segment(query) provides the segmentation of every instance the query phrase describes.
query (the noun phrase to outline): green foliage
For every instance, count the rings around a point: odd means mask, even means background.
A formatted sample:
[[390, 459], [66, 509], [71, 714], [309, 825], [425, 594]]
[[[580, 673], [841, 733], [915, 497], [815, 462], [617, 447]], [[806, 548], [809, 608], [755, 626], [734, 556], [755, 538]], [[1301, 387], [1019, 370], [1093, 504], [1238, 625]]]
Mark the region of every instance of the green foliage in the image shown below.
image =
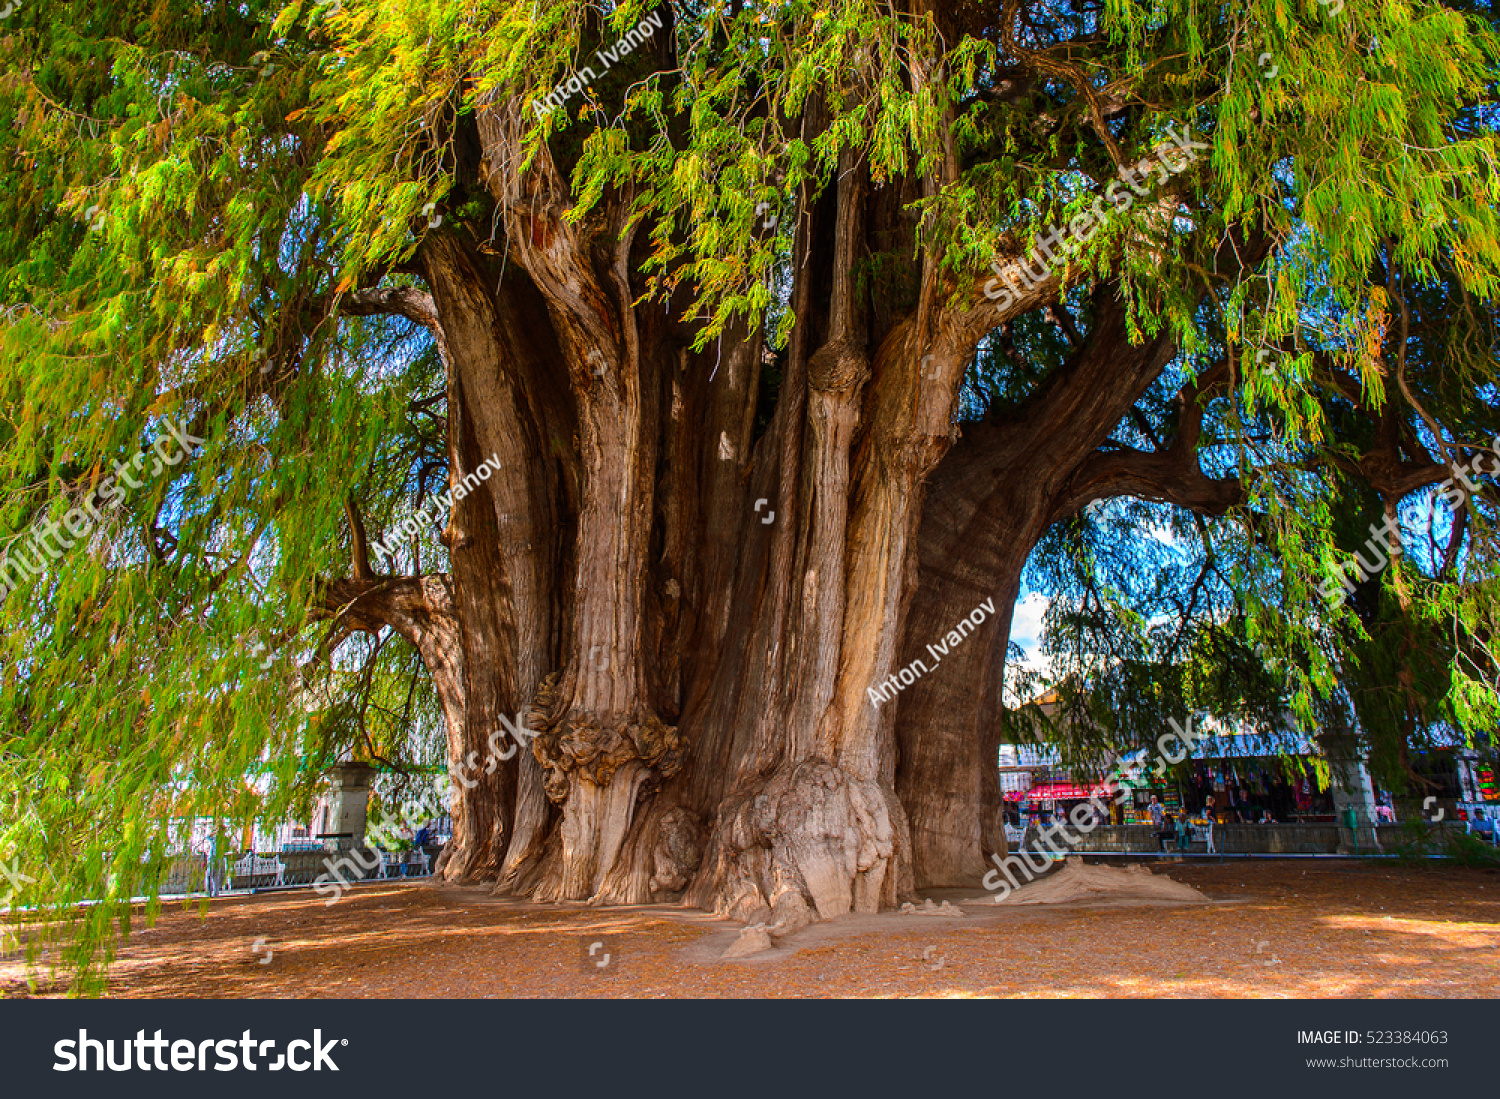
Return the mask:
[[219, 851], [249, 822], [307, 802], [322, 765], [344, 751], [410, 753], [413, 729], [432, 729], [430, 692], [410, 651], [372, 667], [346, 651], [334, 662], [318, 651], [330, 627], [309, 618], [321, 585], [348, 553], [343, 502], [357, 480], [381, 522], [411, 497], [413, 475], [433, 449], [431, 425], [413, 420], [409, 398], [442, 385], [430, 351], [404, 324], [376, 318], [333, 321], [323, 303], [336, 289], [336, 223], [308, 189], [323, 140], [312, 126], [286, 120], [307, 105], [323, 50], [324, 30], [261, 7], [207, 19], [200, 5], [26, 5], [20, 29], [0, 40], [8, 75], [0, 99], [8, 146], [0, 277], [7, 309], [0, 341], [0, 392], [4, 393], [2, 545], [21, 554], [39, 526], [80, 506], [175, 422], [206, 441], [187, 461], [141, 479], [89, 534], [6, 598], [0, 645], [0, 853], [38, 881], [11, 902], [78, 921], [60, 956], [88, 984], [113, 947], [112, 925], [130, 926], [132, 892], [166, 865], [193, 817], [220, 821]]
[[[1159, 274], [1125, 260], [1120, 273], [1158, 295], [1135, 300], [1186, 332], [1181, 361], [1105, 444], [1150, 450], [1175, 435], [1174, 396], [1184, 378], [1227, 362], [1233, 380], [1207, 404], [1199, 453], [1206, 472], [1243, 478], [1247, 503], [1224, 519], [1200, 519], [1164, 505], [1124, 500], [1057, 525], [1034, 554], [1031, 585], [1055, 596], [1047, 631], [1069, 716], [1080, 719], [1072, 746], [1097, 754], [1154, 740], [1168, 717], [1194, 707], [1246, 719], [1290, 746], [1295, 730], [1355, 729], [1380, 781], [1399, 792], [1409, 783], [1405, 754], [1455, 730], [1471, 743], [1500, 724], [1494, 681], [1496, 499], [1490, 487], [1468, 496], [1462, 518], [1427, 485], [1382, 501], [1360, 464], [1385, 433], [1407, 427], [1444, 463], [1466, 464], [1499, 428], [1494, 298], [1497, 257], [1493, 96], [1496, 40], [1489, 16], [1421, 5], [1345, 6], [1341, 13], [1310, 3], [1207, 12], [1111, 5], [1120, 45], [1158, 102], [1213, 137], [1212, 168], [1177, 211], [1215, 245], [1230, 225], [1255, 226], [1276, 242], [1268, 261], [1230, 279], [1216, 276], [1204, 252], [1178, 251], [1195, 233], [1169, 244]], [[1022, 397], [1066, 354], [1046, 325], [1012, 325], [1005, 356], [1026, 365], [977, 384], [997, 406]], [[1361, 553], [1387, 505], [1400, 512], [1406, 553], [1370, 577], [1345, 605], [1330, 608], [1317, 589]], [[1168, 296], [1184, 285], [1205, 290], [1204, 303], [1188, 318]], [[1217, 84], [1211, 99], [1188, 98], [1206, 77]], [[1145, 50], [1139, 31], [1163, 29]]]

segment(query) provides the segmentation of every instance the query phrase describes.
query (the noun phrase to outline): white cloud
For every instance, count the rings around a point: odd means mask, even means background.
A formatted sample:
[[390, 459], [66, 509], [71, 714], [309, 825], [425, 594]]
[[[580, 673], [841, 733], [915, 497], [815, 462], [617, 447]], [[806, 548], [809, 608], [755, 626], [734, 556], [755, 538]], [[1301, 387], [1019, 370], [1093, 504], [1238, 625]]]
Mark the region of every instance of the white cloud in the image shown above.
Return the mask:
[[1011, 642], [1020, 646], [1026, 652], [1022, 664], [1031, 669], [1046, 672], [1050, 661], [1043, 658], [1040, 650], [1043, 618], [1051, 602], [1050, 597], [1038, 592], [1032, 592], [1016, 602], [1014, 609], [1010, 634]]
[[1185, 543], [1176, 535], [1168, 523], [1153, 521], [1145, 527], [1143, 532], [1146, 536], [1163, 545], [1173, 549], [1181, 549]]

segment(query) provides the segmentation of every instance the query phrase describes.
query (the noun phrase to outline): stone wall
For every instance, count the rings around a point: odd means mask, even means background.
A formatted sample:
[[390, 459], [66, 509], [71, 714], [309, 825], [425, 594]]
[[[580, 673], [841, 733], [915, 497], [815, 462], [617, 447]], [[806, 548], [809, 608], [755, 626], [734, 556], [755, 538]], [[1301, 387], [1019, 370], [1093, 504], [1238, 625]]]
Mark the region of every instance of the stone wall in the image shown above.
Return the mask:
[[[1337, 852], [1340, 841], [1339, 825], [1330, 824], [1277, 824], [1273, 825], [1219, 824], [1214, 831], [1216, 852], [1227, 854], [1332, 854]], [[1107, 852], [1136, 853], [1158, 851], [1156, 829], [1149, 825], [1100, 826], [1088, 833], [1074, 850], [1081, 852]], [[1196, 840], [1188, 846], [1188, 853], [1206, 853], [1206, 841]], [[1167, 842], [1168, 852], [1177, 852], [1175, 833]], [[1027, 847], [1037, 846], [1028, 834]]]

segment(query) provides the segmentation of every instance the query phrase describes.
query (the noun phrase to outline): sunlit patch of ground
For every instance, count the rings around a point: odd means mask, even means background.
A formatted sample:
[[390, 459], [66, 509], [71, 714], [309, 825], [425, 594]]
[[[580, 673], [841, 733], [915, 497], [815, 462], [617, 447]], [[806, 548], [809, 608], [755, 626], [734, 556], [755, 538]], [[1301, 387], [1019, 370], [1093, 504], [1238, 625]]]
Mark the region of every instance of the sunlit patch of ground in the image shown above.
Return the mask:
[[[1146, 907], [969, 908], [963, 921], [885, 915], [814, 927], [775, 955], [737, 964], [716, 961], [736, 927], [695, 912], [663, 906], [603, 910], [517, 904], [492, 898], [482, 889], [391, 882], [357, 888], [331, 908], [310, 891], [218, 899], [203, 916], [173, 906], [153, 928], [136, 930], [122, 946], [110, 980], [110, 995], [138, 997], [1041, 997], [1500, 997], [1500, 873], [1391, 865], [1267, 862], [1172, 866], [1170, 875], [1203, 891], [1216, 903]], [[23, 969], [13, 956], [0, 962], [0, 987], [8, 995], [26, 994]]]

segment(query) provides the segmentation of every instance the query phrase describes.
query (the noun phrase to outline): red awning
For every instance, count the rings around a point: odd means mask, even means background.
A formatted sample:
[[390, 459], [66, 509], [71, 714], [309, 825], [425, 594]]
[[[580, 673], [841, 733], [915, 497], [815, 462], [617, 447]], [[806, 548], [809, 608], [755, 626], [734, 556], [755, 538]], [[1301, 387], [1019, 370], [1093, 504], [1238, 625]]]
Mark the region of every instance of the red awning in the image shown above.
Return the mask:
[[1067, 782], [1047, 782], [1034, 785], [1025, 795], [1022, 800], [1030, 801], [1049, 800], [1083, 800], [1095, 795], [1108, 796], [1108, 790], [1103, 784], [1085, 785]]

